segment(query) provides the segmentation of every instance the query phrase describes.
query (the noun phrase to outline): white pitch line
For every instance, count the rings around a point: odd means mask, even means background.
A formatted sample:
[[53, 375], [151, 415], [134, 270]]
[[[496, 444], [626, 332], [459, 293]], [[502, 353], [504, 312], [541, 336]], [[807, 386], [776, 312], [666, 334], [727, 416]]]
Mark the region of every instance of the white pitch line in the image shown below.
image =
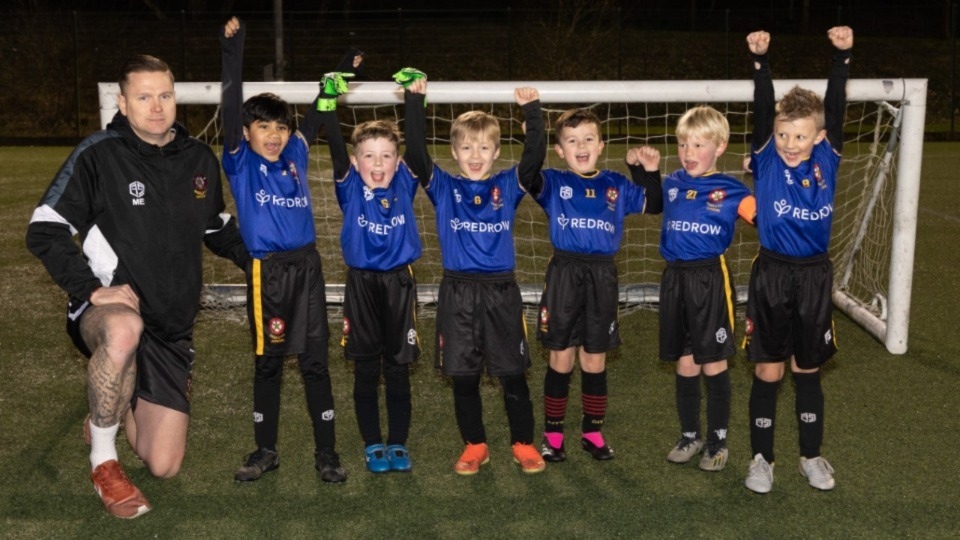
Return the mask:
[[921, 211], [925, 213], [934, 215], [935, 216], [951, 222], [960, 224], [960, 217], [933, 210], [926, 208], [920, 208]]

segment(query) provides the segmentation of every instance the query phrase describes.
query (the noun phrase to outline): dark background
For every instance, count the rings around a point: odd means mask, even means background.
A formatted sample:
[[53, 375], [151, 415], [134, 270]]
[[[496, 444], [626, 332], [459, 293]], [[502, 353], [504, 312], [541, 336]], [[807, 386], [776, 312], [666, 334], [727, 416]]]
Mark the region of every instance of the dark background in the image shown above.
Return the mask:
[[[274, 1], [140, 0], [99, 0], [93, 1], [15, 0], [0, 7], [4, 30], [0, 36], [0, 143], [70, 143], [99, 128], [96, 82], [116, 80], [116, 69], [129, 54], [150, 53], [168, 61], [178, 81], [219, 81], [219, 46], [215, 34], [229, 14], [238, 14], [249, 23], [244, 80], [315, 80], [334, 66], [348, 44], [365, 51], [368, 77], [383, 81], [399, 67], [410, 65], [426, 71], [433, 80], [679, 80], [750, 78], [744, 36], [759, 28], [772, 32], [771, 58], [777, 78], [824, 78], [832, 49], [824, 34], [831, 25], [851, 25], [856, 33], [852, 78], [929, 78], [927, 126], [928, 138], [956, 138], [957, 93], [957, 0], [823, 2], [812, 0], [722, 1], [490, 0], [480, 9], [456, 9], [459, 3], [416, 0], [400, 2], [357, 0], [283, 0], [283, 63], [275, 66]], [[194, 131], [211, 113], [192, 108], [179, 116]]]

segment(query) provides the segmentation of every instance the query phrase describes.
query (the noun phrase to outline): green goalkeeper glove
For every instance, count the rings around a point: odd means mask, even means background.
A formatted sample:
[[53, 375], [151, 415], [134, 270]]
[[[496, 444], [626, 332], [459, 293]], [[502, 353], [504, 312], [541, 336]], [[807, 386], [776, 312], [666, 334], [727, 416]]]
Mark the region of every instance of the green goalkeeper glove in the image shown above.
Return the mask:
[[324, 75], [320, 82], [321, 92], [321, 96], [317, 103], [317, 111], [331, 111], [336, 110], [337, 101], [337, 97], [348, 92], [348, 86], [345, 79], [354, 77], [354, 74], [342, 72], [329, 72]]
[[394, 80], [406, 88], [410, 86], [414, 81], [425, 78], [426, 74], [423, 72], [414, 68], [408, 67], [402, 69], [393, 75]]

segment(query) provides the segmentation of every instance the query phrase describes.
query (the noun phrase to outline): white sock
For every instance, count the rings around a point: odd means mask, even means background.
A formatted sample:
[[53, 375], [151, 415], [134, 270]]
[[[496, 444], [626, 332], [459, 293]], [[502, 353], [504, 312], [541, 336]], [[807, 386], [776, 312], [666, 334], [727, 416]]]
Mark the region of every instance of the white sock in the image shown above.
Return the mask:
[[89, 425], [91, 436], [91, 447], [90, 458], [92, 470], [104, 462], [111, 460], [118, 460], [118, 456], [115, 443], [116, 437], [120, 424], [102, 428], [93, 425], [91, 421]]

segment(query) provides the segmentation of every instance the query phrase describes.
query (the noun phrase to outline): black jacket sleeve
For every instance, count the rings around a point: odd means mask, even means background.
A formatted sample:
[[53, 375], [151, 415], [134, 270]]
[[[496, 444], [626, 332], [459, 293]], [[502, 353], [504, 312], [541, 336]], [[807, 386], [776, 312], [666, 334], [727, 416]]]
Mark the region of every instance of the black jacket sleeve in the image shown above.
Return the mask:
[[434, 163], [427, 150], [426, 139], [426, 126], [424, 102], [426, 96], [405, 90], [404, 95], [405, 106], [404, 135], [406, 147], [403, 160], [418, 179], [422, 187], [426, 187], [431, 179]]
[[[318, 100], [325, 97], [331, 97], [335, 99], [337, 96], [324, 96], [321, 84], [320, 92], [317, 97], [305, 112], [303, 118], [300, 122], [298, 130], [309, 145], [313, 144], [323, 123], [322, 115], [317, 107]], [[336, 67], [334, 71], [344, 73], [353, 73], [359, 77], [362, 70], [362, 64], [357, 68], [353, 68], [353, 60], [356, 55], [363, 55], [358, 49], [351, 47], [347, 51]]]
[[229, 259], [240, 268], [245, 270], [251, 258], [250, 254], [244, 244], [234, 217], [229, 216], [225, 219], [219, 216], [212, 216], [208, 224], [208, 231], [204, 237], [204, 243], [216, 255]]
[[540, 172], [546, 157], [546, 138], [540, 100], [536, 100], [526, 104], [522, 108], [524, 114], [525, 130], [525, 141], [522, 155], [518, 167], [519, 182], [524, 189], [535, 196], [542, 192], [543, 178]]
[[212, 197], [212, 203], [208, 212], [203, 242], [216, 255], [229, 259], [240, 268], [245, 269], [251, 258], [240, 234], [236, 218], [226, 213], [219, 164], [214, 157], [210, 162], [207, 178], [214, 178], [218, 181], [211, 182], [208, 197]]
[[43, 221], [33, 221], [27, 227], [26, 245], [31, 254], [39, 258], [55, 283], [72, 297], [82, 300], [88, 299], [94, 290], [102, 285], [84, 259], [80, 248], [74, 240], [69, 225]]
[[771, 71], [767, 55], [751, 55], [754, 69], [753, 76], [755, 85], [754, 92], [754, 108], [753, 112], [754, 128], [751, 140], [752, 148], [756, 150], [764, 146], [772, 135], [775, 112], [775, 97]]
[[245, 24], [241, 21], [239, 31], [231, 38], [225, 38], [222, 25], [219, 29], [219, 38], [221, 46], [221, 113], [223, 125], [223, 139], [224, 151], [233, 152], [239, 147], [242, 135], [242, 119], [241, 115], [243, 99], [242, 86], [243, 86], [242, 75], [243, 52], [245, 35]]
[[93, 223], [99, 211], [95, 195], [95, 168], [89, 161], [89, 156], [79, 147], [68, 157], [35, 210], [27, 229], [26, 247], [34, 256], [38, 257], [56, 284], [74, 299], [86, 300], [94, 290], [102, 285], [91, 269], [74, 237], [78, 232], [88, 230]]
[[298, 130], [305, 140], [308, 145], [313, 144], [316, 139], [322, 124], [321, 114], [317, 109], [317, 102], [322, 96], [322, 91], [313, 102], [308, 106], [303, 118], [300, 122]]
[[825, 115], [825, 126], [827, 133], [827, 137], [831, 145], [838, 154], [842, 151], [843, 141], [843, 130], [845, 118], [846, 100], [845, 86], [849, 75], [849, 63], [851, 56], [851, 50], [838, 50], [834, 55], [833, 62], [824, 99]]
[[628, 165], [632, 179], [635, 184], [644, 188], [646, 203], [644, 211], [645, 214], [658, 214], [662, 213], [663, 207], [663, 196], [661, 180], [661, 175], [659, 170], [652, 172], [646, 171], [642, 165]]

